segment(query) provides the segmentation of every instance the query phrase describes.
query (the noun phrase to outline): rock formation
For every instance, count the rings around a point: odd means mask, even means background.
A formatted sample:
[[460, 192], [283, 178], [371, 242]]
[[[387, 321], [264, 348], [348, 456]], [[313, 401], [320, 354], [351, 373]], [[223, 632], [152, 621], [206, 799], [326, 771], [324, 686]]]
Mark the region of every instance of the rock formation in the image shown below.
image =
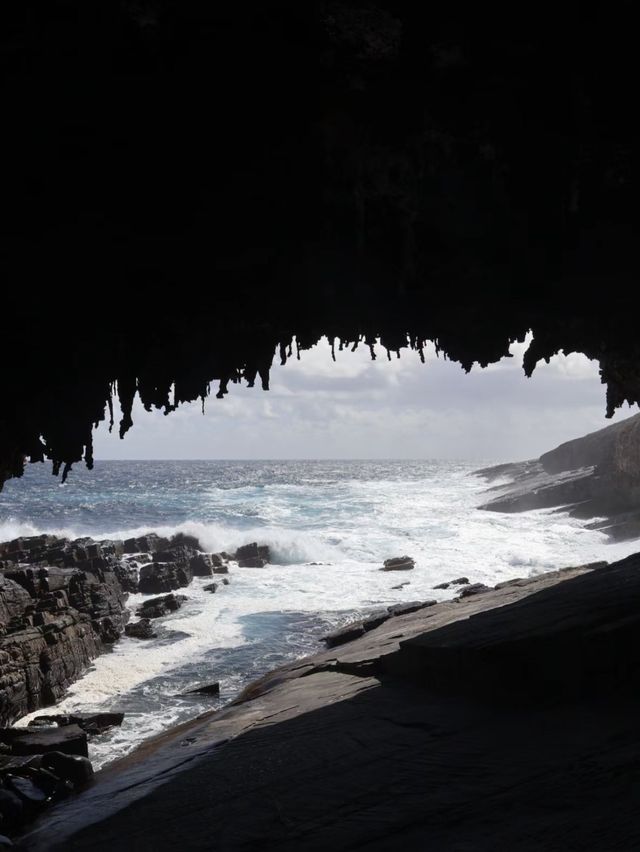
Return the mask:
[[[228, 572], [228, 564], [221, 554], [202, 553], [198, 540], [177, 535], [172, 540], [150, 534], [124, 542], [83, 538], [74, 541], [49, 535], [23, 537], [0, 545], [0, 727], [38, 708], [52, 705], [63, 696], [70, 684], [85, 672], [93, 659], [123, 634], [140, 640], [156, 636], [152, 621], [178, 609], [186, 598], [172, 590], [189, 585], [194, 575], [204, 577]], [[130, 624], [126, 600], [130, 592], [169, 592], [162, 597], [147, 600], [136, 611], [141, 620]], [[269, 548], [251, 544], [264, 558]], [[229, 581], [223, 576], [222, 586]]]
[[640, 536], [640, 415], [635, 415], [619, 423], [577, 439], [569, 441], [544, 454], [537, 460], [499, 465], [476, 472], [490, 480], [508, 478], [511, 482], [494, 486], [491, 490], [494, 496], [479, 508], [486, 510], [505, 512], [517, 512], [540, 508], [563, 507], [576, 517], [583, 518], [605, 517], [604, 521], [593, 522], [590, 527], [600, 529], [615, 539], [634, 538]]
[[[390, 353], [411, 347], [421, 353], [427, 339], [466, 369], [496, 361], [531, 328], [534, 338], [525, 360], [526, 373], [561, 348], [599, 360], [609, 409], [640, 400], [640, 354], [633, 312], [624, 293], [634, 291], [637, 275], [634, 102], [637, 58], [633, 5], [615, 1], [606, 14], [569, 3], [554, 6], [552, 17], [519, 9], [463, 3], [427, 4], [382, 0], [209, 4], [201, 0], [126, 2], [68, 0], [62, 12], [35, 22], [26, 4], [4, 11], [0, 45], [9, 86], [4, 109], [6, 159], [2, 202], [11, 225], [0, 233], [3, 282], [3, 346], [12, 357], [3, 374], [0, 398], [0, 481], [22, 472], [24, 460], [51, 459], [64, 476], [80, 458], [92, 465], [91, 429], [119, 399], [123, 436], [132, 425], [132, 400], [170, 412], [182, 402], [223, 395], [239, 380], [267, 388], [274, 351], [283, 362], [327, 335], [337, 348], [359, 345]], [[109, 309], [93, 308], [95, 293], [108, 294]]]
[[259, 847], [270, 850], [433, 849], [516, 850], [530, 852], [546, 849], [637, 849], [640, 845], [637, 789], [632, 771], [640, 756], [637, 729], [640, 664], [640, 555], [606, 566], [583, 566], [507, 582], [481, 594], [389, 617], [345, 644], [282, 667], [249, 687], [233, 705], [153, 742], [137, 756], [110, 768], [73, 808], [63, 803], [23, 843], [30, 851], [81, 850], [209, 848], [214, 829], [218, 846], [231, 851]]

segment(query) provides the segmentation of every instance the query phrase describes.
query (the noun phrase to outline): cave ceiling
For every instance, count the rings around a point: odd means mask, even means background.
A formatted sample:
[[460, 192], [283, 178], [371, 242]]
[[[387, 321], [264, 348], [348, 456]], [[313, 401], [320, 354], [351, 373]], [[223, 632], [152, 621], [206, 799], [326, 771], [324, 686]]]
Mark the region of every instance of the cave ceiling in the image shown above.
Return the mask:
[[0, 401], [0, 480], [22, 473], [25, 458], [52, 460], [56, 472], [91, 456], [91, 431], [119, 398], [122, 436], [131, 425], [132, 399], [171, 412], [179, 403], [226, 393], [236, 380], [267, 387], [272, 359], [294, 357], [326, 335], [337, 347], [372, 346], [372, 354], [422, 348], [427, 340], [464, 368], [496, 361], [531, 329], [534, 337], [524, 363], [526, 373], [557, 351], [579, 351], [599, 361], [609, 415], [624, 402], [640, 403], [640, 359], [634, 298], [638, 279], [635, 216], [637, 46], [631, 3], [617, 1], [594, 10], [581, 3], [518, 5], [394, 2], [213, 2], [156, 0], [54, 0], [42, 10], [27, 2], [2, 11], [3, 180], [2, 185], [3, 368]]

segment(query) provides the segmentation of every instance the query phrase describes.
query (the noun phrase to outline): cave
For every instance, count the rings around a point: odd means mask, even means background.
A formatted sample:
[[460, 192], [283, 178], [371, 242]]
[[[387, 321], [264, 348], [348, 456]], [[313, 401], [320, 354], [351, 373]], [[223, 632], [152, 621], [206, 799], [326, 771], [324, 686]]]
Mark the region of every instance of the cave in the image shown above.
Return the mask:
[[[604, 11], [579, 4], [495, 8], [461, 3], [421, 5], [403, 0], [364, 0], [215, 4], [195, 0], [57, 0], [38, 12], [25, 3], [3, 11], [4, 143], [2, 258], [5, 362], [0, 403], [0, 487], [7, 504], [50, 469], [52, 484], [102, 482], [100, 462], [94, 467], [94, 429], [105, 425], [127, 443], [137, 408], [164, 412], [172, 423], [189, 404], [224, 408], [244, 384], [268, 392], [274, 365], [303, 360], [325, 338], [337, 360], [363, 350], [373, 360], [444, 357], [466, 371], [493, 366], [526, 340], [522, 367], [526, 377], [558, 354], [580, 353], [598, 364], [605, 416], [640, 405], [640, 355], [634, 297], [638, 279], [635, 227], [636, 134], [633, 113], [636, 56], [632, 6], [620, 0]], [[206, 546], [191, 529], [159, 535], [140, 522], [128, 536], [73, 541], [50, 530], [0, 544], [2, 643], [24, 630], [24, 678], [17, 677], [15, 643], [0, 661], [1, 760], [0, 828], [26, 849], [204, 849], [219, 835], [221, 849], [409, 848], [630, 849], [640, 844], [633, 774], [638, 757], [630, 721], [637, 710], [637, 556], [562, 566], [517, 584], [511, 575], [489, 591], [479, 576], [410, 611], [405, 597], [328, 635], [328, 648], [294, 666], [285, 654], [207, 722], [143, 746], [140, 758], [100, 772], [87, 791], [44, 810], [61, 793], [51, 778], [66, 761], [50, 757], [101, 735], [108, 723], [68, 710], [60, 747], [26, 770], [18, 718], [59, 702], [94, 661], [117, 657], [120, 638], [153, 637], [156, 621], [186, 606], [177, 590], [208, 580], [208, 600], [235, 594], [228, 564], [259, 571], [274, 560], [267, 544], [237, 539], [229, 552]], [[627, 544], [640, 535], [638, 419], [633, 417], [525, 465], [486, 473], [489, 481], [510, 475], [521, 487], [489, 494], [484, 509], [508, 514], [571, 506], [571, 519]], [[126, 596], [139, 594], [161, 595], [129, 624]], [[91, 772], [77, 751], [67, 781], [81, 787]], [[392, 552], [386, 570], [413, 571], [409, 557]], [[334, 772], [324, 772], [316, 754], [334, 730], [325, 755]], [[179, 685], [219, 692], [219, 685], [192, 682]], [[452, 564], [444, 582], [464, 569]], [[364, 806], [353, 793], [363, 783]]]

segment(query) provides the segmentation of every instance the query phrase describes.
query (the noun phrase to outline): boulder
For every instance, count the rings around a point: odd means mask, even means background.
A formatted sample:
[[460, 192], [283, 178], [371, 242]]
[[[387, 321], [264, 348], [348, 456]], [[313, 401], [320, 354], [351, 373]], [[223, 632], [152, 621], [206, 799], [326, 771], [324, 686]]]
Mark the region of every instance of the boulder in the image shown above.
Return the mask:
[[189, 585], [192, 577], [189, 570], [185, 571], [184, 567], [170, 561], [160, 562], [154, 561], [141, 567], [139, 577], [139, 592], [146, 594], [162, 594]]
[[150, 620], [147, 618], [143, 618], [138, 621], [127, 625], [125, 629], [125, 635], [131, 638], [135, 638], [144, 640], [156, 638], [157, 634], [153, 632], [153, 627]]
[[211, 593], [215, 593], [217, 591], [218, 587], [218, 583], [211, 583], [204, 586], [202, 589]]
[[155, 552], [169, 546], [169, 540], [165, 538], [161, 537], [154, 533], [148, 533], [147, 535], [136, 538], [131, 538], [124, 541], [123, 546], [124, 553], [144, 553]]
[[201, 576], [206, 577], [212, 575], [214, 566], [213, 560], [209, 554], [199, 553], [191, 557], [189, 564], [193, 576]]
[[60, 778], [71, 782], [75, 786], [80, 786], [85, 784], [91, 780], [94, 774], [92, 764], [85, 756], [73, 755], [57, 751], [53, 751], [44, 755], [42, 762], [43, 767], [51, 771]]
[[238, 560], [238, 564], [240, 568], [263, 568], [267, 564], [267, 560], [260, 556], [256, 556]]
[[62, 727], [38, 728], [34, 729], [22, 728], [8, 728], [0, 729], [0, 741], [10, 746], [12, 755], [38, 755], [54, 751], [87, 757], [88, 753], [87, 744], [87, 735], [76, 723]]
[[412, 570], [415, 566], [415, 562], [411, 557], [405, 556], [396, 557], [385, 560], [382, 570], [385, 571], [399, 571]]
[[188, 598], [184, 595], [176, 595], [170, 592], [168, 595], [150, 599], [144, 602], [137, 608], [136, 613], [141, 618], [151, 619], [164, 616], [171, 612], [177, 611]]
[[201, 551], [202, 549], [199, 539], [195, 536], [186, 533], [178, 532], [170, 538], [167, 546], [171, 548], [177, 546], [184, 547], [194, 551]]
[[[271, 561], [269, 546], [263, 545], [259, 546], [256, 542], [252, 542], [237, 549], [234, 555], [234, 559], [240, 563], [244, 561], [262, 559], [265, 564]], [[245, 566], [248, 567], [256, 567], [254, 566]]]

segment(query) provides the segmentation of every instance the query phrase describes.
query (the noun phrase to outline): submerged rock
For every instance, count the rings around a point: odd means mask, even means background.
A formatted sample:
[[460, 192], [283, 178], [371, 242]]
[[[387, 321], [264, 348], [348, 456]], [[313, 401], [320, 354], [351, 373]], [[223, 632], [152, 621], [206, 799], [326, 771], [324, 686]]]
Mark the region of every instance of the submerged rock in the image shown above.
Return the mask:
[[433, 587], [434, 590], [446, 590], [451, 586], [460, 585], [464, 585], [469, 584], [469, 579], [466, 577], [461, 577], [449, 581], [443, 582], [438, 584]]
[[201, 686], [185, 691], [182, 695], [205, 695], [218, 696], [220, 692], [220, 687], [219, 682], [213, 682], [213, 683]]
[[29, 722], [29, 727], [36, 727], [56, 725], [60, 727], [65, 727], [71, 725], [76, 725], [89, 734], [100, 734], [112, 727], [121, 725], [125, 716], [124, 712], [100, 712], [96, 713], [40, 715]]

